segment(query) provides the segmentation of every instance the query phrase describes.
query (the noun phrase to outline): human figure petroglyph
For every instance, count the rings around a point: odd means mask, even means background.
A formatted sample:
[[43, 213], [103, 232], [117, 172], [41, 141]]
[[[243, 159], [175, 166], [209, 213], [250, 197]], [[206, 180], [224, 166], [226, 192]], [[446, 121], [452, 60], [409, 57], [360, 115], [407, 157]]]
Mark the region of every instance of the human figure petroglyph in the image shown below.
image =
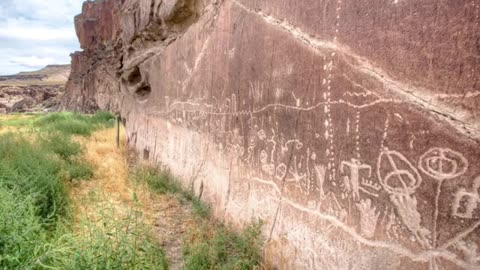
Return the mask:
[[[364, 164], [360, 161], [358, 159], [352, 158], [351, 161], [345, 161], [341, 162], [340, 168], [340, 172], [344, 175], [343, 178], [345, 187], [347, 192], [351, 192], [354, 200], [358, 200], [360, 197], [359, 190], [360, 192], [360, 171], [366, 170], [368, 174], [368, 178], [370, 178], [372, 173], [372, 168], [369, 164]], [[349, 175], [345, 175], [347, 167], [349, 170]]]
[[[377, 173], [380, 183], [386, 192], [390, 194], [390, 200], [395, 207], [396, 211], [403, 223], [414, 236], [423, 248], [431, 248], [428, 238], [430, 231], [421, 225], [421, 216], [417, 209], [417, 201], [414, 195], [416, 189], [420, 186], [422, 179], [416, 168], [399, 152], [384, 148], [379, 157], [377, 163]], [[382, 170], [389, 171], [388, 173], [382, 172]]]
[[360, 226], [361, 232], [365, 237], [370, 238], [374, 236], [376, 230], [377, 224], [378, 219], [380, 215], [380, 212], [377, 212], [375, 207], [372, 205], [372, 201], [369, 199], [365, 199], [367, 200], [362, 200], [358, 203], [356, 204], [357, 208], [360, 212]]
[[315, 164], [314, 168], [318, 187], [319, 187], [319, 190], [320, 198], [322, 198], [325, 196], [325, 192], [323, 186], [325, 181], [326, 173], [326, 167], [322, 164]]
[[[473, 212], [477, 209], [480, 202], [480, 176], [477, 176], [474, 181], [472, 191], [466, 191], [466, 189], [462, 188], [457, 191], [452, 205], [452, 215], [462, 218], [466, 218], [470, 219], [473, 218]], [[462, 202], [465, 203], [463, 211], [462, 208]]]

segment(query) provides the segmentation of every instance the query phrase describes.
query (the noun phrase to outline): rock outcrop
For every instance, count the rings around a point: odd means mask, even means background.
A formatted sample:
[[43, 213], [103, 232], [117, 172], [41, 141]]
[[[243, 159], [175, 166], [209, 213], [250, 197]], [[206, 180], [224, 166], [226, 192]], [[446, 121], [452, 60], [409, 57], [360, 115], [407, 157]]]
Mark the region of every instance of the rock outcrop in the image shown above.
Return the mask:
[[0, 113], [27, 112], [53, 111], [58, 110], [60, 103], [60, 97], [64, 92], [66, 83], [69, 77], [70, 71], [70, 65], [50, 65], [40, 70], [32, 72], [22, 72], [15, 75], [4, 76], [0, 76]]
[[238, 226], [259, 218], [264, 221], [265, 259], [273, 267], [280, 269], [480, 269], [480, 2], [476, 0], [454, 1], [281, 0], [275, 1], [238, 0], [105, 0], [85, 2], [82, 14], [76, 18], [77, 33], [84, 51], [72, 55], [72, 71], [63, 108], [79, 110], [108, 109], [120, 113], [126, 125], [129, 144], [145, 161], [168, 167], [203, 200], [211, 204], [216, 217]]

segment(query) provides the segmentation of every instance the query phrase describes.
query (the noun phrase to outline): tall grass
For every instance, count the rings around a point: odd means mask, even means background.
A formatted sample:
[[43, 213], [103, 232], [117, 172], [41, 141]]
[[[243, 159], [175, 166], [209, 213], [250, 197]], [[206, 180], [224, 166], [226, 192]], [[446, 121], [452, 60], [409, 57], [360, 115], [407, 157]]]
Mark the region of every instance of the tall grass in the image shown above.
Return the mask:
[[68, 190], [69, 180], [87, 179], [93, 176], [93, 168], [82, 157], [84, 151], [81, 145], [72, 139], [72, 135], [87, 136], [97, 129], [113, 126], [114, 116], [104, 111], [91, 116], [72, 113], [57, 113], [20, 120], [2, 124], [33, 128], [36, 133], [19, 134], [9, 133], [0, 135], [0, 269], [143, 269], [168, 269], [163, 252], [152, 238], [148, 228], [139, 222], [136, 213], [120, 220], [106, 212], [100, 220], [85, 221], [81, 224], [86, 228], [84, 233], [78, 234], [72, 233], [71, 223], [72, 211]]
[[44, 131], [53, 131], [62, 133], [66, 135], [76, 135], [89, 136], [91, 133], [100, 128], [111, 127], [115, 124], [115, 116], [108, 112], [99, 112], [92, 116], [77, 113], [67, 112], [60, 112], [46, 115], [40, 117], [33, 122], [34, 127]]
[[36, 146], [20, 136], [11, 133], [0, 136], [0, 185], [9, 190], [17, 192], [21, 198], [30, 198], [35, 206], [36, 212], [41, 219], [43, 224], [54, 224], [61, 217], [67, 217], [69, 212], [69, 199], [67, 189], [62, 177], [62, 168], [63, 160], [57, 156], [54, 152], [48, 149]]
[[137, 182], [142, 183], [146, 183], [150, 188], [153, 191], [160, 194], [170, 194], [178, 196], [180, 200], [190, 202], [192, 205], [195, 214], [203, 218], [209, 218], [211, 210], [209, 206], [201, 201], [199, 198], [194, 195], [193, 191], [184, 189], [178, 181], [173, 176], [169, 171], [164, 170], [159, 173], [157, 169], [148, 167], [138, 167], [135, 171], [133, 175], [133, 179]]
[[261, 222], [254, 222], [242, 231], [238, 232], [233, 231], [220, 224], [216, 224], [216, 226], [212, 226], [212, 223], [203, 223], [198, 229], [191, 232], [189, 238], [186, 240], [184, 249], [185, 269], [190, 270], [215, 269], [222, 270], [242, 270], [261, 269], [261, 264], [262, 260], [261, 255]]
[[96, 269], [128, 270], [133, 269], [150, 269], [167, 270], [168, 266], [164, 252], [158, 245], [155, 240], [151, 238], [152, 233], [150, 228], [140, 221], [140, 217], [141, 213], [132, 211], [123, 219], [117, 219], [114, 208], [107, 208], [100, 212], [101, 216], [96, 222], [89, 220], [84, 220], [81, 224], [83, 228], [82, 233], [78, 235], [68, 234], [64, 235], [60, 238], [52, 245], [53, 249], [44, 258], [42, 264], [51, 268], [71, 270]]
[[210, 215], [210, 207], [195, 196], [193, 192], [184, 189], [169, 171], [160, 171], [154, 168], [142, 167], [138, 167], [135, 171], [133, 177], [136, 182], [147, 184], [153, 192], [161, 194], [169, 194], [177, 196], [181, 200], [191, 203], [193, 211], [196, 216], [197, 228], [190, 231], [184, 242], [184, 257], [185, 269], [190, 270], [224, 270], [228, 269], [239, 270], [262, 269], [261, 264], [262, 260], [261, 253], [262, 242], [261, 237], [261, 221], [253, 222], [243, 230], [239, 232], [230, 229], [220, 223], [216, 222]]

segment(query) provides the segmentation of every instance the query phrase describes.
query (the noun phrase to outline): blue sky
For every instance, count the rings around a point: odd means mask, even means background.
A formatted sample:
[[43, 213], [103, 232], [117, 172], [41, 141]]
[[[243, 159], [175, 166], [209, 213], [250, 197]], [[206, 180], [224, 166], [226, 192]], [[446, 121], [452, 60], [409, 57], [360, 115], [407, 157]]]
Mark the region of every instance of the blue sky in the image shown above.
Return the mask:
[[49, 64], [66, 64], [70, 63], [70, 53], [79, 50], [79, 44], [75, 33], [73, 21], [75, 15], [80, 14], [83, 0], [0, 0], [0, 75], [10, 74], [14, 74], [21, 71], [29, 71], [39, 69]]

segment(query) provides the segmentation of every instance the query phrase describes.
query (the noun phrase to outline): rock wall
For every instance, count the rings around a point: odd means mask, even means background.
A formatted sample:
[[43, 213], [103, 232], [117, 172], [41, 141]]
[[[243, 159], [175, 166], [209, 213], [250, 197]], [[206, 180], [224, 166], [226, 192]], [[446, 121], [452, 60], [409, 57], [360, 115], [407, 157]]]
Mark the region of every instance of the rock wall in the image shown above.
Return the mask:
[[216, 217], [239, 226], [258, 218], [264, 220], [265, 258], [272, 267], [279, 269], [480, 269], [480, 2], [476, 0], [443, 1], [375, 0], [285, 0], [271, 1], [249, 0], [106, 0], [85, 3], [83, 13], [76, 18], [77, 32], [84, 51], [73, 54], [73, 70], [63, 105], [65, 109], [90, 110], [98, 107], [119, 112], [126, 124], [129, 144], [145, 161], [166, 166], [213, 208]]

